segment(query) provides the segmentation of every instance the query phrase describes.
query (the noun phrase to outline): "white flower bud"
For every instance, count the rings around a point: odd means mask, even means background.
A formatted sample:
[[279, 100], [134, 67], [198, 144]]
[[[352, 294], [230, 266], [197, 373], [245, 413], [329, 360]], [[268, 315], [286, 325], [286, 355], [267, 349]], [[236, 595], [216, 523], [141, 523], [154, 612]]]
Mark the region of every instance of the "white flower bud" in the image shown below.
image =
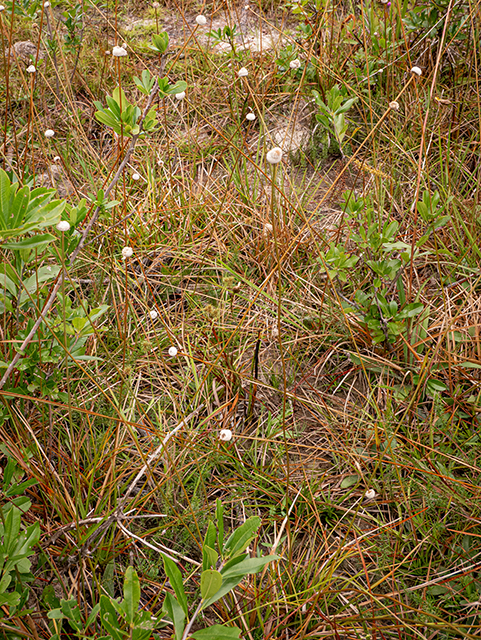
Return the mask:
[[154, 309], [149, 312], [150, 319], [155, 320], [158, 316], [158, 312]]
[[135, 172], [132, 175], [132, 180], [137, 181], [139, 180], [141, 176], [140, 175], [139, 173]]
[[29, 65], [26, 70], [28, 74], [29, 73], [32, 74], [36, 72], [36, 69], [34, 65]]
[[175, 346], [171, 346], [168, 351], [169, 356], [174, 357], [177, 355], [178, 351], [176, 347]]
[[389, 108], [394, 111], [398, 111], [400, 107], [399, 103], [396, 101], [391, 101], [389, 104]]
[[301, 66], [301, 61], [298, 59], [294, 59], [289, 63], [290, 68], [295, 70], [300, 68]]
[[266, 158], [267, 162], [271, 164], [276, 164], [280, 163], [282, 159], [283, 153], [282, 149], [279, 147], [275, 147], [268, 152]]
[[268, 234], [273, 232], [273, 225], [269, 223], [266, 223], [264, 226], [264, 235], [268, 235]]
[[122, 249], [122, 257], [125, 259], [130, 258], [133, 254], [133, 249], [129, 246], [127, 246]]
[[64, 232], [69, 231], [70, 227], [70, 223], [68, 221], [62, 220], [56, 225], [56, 229], [59, 231]]
[[254, 121], [256, 119], [256, 115], [253, 113], [251, 112], [246, 115], [246, 119], [249, 121]]
[[238, 74], [237, 74], [239, 78], [248, 76], [248, 72], [247, 68], [243, 67], [240, 70], [239, 68]]
[[207, 21], [206, 17], [202, 15], [198, 15], [195, 20], [198, 25], [202, 26], [206, 24], [207, 22]]
[[57, 155], [57, 157], [56, 155], [53, 159], [53, 160], [56, 164], [57, 163], [61, 161], [61, 157]]
[[184, 99], [186, 94], [185, 91], [183, 91], [175, 94], [175, 98], [179, 101], [183, 100]]
[[122, 57], [127, 56], [127, 51], [122, 47], [117, 45], [113, 47], [112, 51], [112, 55], [115, 57]]
[[45, 2], [44, 3], [44, 8], [48, 8], [50, 7], [50, 3], [51, 2], [47, 1]]
[[45, 137], [48, 138], [53, 138], [55, 134], [54, 130], [48, 129], [44, 132]]
[[227, 442], [231, 440], [232, 440], [233, 434], [231, 430], [229, 429], [222, 429], [219, 434], [219, 439], [222, 441]]
[[418, 76], [420, 76], [422, 75], [422, 71], [420, 67], [416, 66], [414, 66], [413, 68], [412, 66], [411, 73], [412, 73]]
[[5, 10], [5, 6], [4, 5], [0, 5], [0, 12], [3, 12]]
[[375, 498], [377, 494], [376, 493], [374, 489], [369, 489], [365, 494], [365, 498], [370, 499], [371, 499]]

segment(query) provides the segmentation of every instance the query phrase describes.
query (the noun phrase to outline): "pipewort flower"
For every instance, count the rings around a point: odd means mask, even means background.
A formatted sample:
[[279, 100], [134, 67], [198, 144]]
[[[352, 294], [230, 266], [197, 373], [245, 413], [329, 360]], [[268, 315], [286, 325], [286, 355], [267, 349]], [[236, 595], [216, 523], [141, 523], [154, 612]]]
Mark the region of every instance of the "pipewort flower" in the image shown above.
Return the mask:
[[32, 74], [36, 72], [36, 69], [34, 65], [29, 65], [26, 70], [28, 74], [29, 73]]
[[155, 320], [158, 316], [158, 312], [154, 309], [149, 312], [150, 319]]
[[169, 356], [174, 357], [177, 355], [178, 351], [176, 347], [175, 346], [171, 346], [168, 351]]
[[70, 223], [68, 221], [62, 220], [56, 225], [56, 228], [58, 231], [65, 232], [69, 231], [70, 227]]
[[281, 148], [280, 147], [276, 147], [272, 149], [267, 153], [266, 158], [267, 162], [271, 164], [277, 164], [281, 162], [283, 156], [283, 152]]
[[175, 94], [175, 98], [179, 101], [183, 100], [184, 99], [186, 94], [185, 91], [183, 91]]
[[207, 22], [207, 20], [205, 16], [203, 15], [198, 15], [195, 20], [198, 25], [202, 26], [206, 24]]
[[125, 246], [122, 250], [122, 258], [125, 259], [130, 258], [133, 254], [133, 249], [129, 246]]
[[246, 117], [247, 120], [252, 122], [253, 121], [256, 119], [256, 115], [253, 113], [251, 112], [247, 114]]
[[399, 103], [396, 101], [391, 101], [389, 104], [389, 108], [394, 111], [398, 111], [400, 107]]
[[418, 76], [418, 77], [422, 75], [422, 71], [420, 67], [416, 66], [414, 66], [413, 68], [412, 66], [411, 73], [412, 73]]
[[366, 491], [365, 496], [367, 499], [371, 499], [375, 498], [377, 494], [376, 493], [374, 489], [368, 489], [370, 490]]
[[296, 70], [300, 68], [301, 66], [301, 61], [298, 59], [293, 59], [289, 64], [290, 68], [294, 70]]
[[233, 434], [231, 430], [229, 429], [222, 429], [219, 434], [219, 439], [222, 441], [227, 442], [231, 440], [232, 440]]
[[237, 74], [239, 78], [248, 76], [248, 69], [244, 67], [242, 67], [238, 72]]
[[132, 175], [132, 180], [137, 181], [139, 180], [141, 176], [140, 175], [139, 173], [135, 172]]
[[125, 48], [121, 46], [115, 45], [112, 50], [112, 55], [115, 57], [123, 57], [128, 55], [126, 50]]
[[49, 129], [47, 129], [44, 133], [45, 137], [48, 138], [53, 138], [55, 136], [55, 132], [53, 130]]

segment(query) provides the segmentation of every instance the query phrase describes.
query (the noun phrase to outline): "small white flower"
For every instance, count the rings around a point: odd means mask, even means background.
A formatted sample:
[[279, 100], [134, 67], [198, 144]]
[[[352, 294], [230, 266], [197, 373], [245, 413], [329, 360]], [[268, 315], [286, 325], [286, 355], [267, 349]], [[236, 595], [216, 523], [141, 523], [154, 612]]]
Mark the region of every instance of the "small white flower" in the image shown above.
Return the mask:
[[256, 119], [256, 115], [253, 113], [251, 112], [246, 115], [246, 119], [249, 121], [254, 121]]
[[264, 235], [266, 235], [270, 233], [272, 233], [273, 229], [273, 225], [269, 223], [266, 223], [264, 226]]
[[32, 74], [36, 72], [36, 69], [34, 65], [29, 65], [26, 70], [28, 74], [29, 73]]
[[53, 159], [53, 160], [56, 164], [57, 163], [61, 161], [61, 157], [57, 155], [57, 157], [56, 155]]
[[202, 26], [206, 24], [207, 22], [207, 20], [205, 16], [203, 15], [198, 15], [195, 20], [198, 25]]
[[45, 2], [44, 3], [44, 8], [46, 8], [50, 7], [50, 3], [51, 2], [47, 1]]
[[279, 147], [275, 147], [268, 152], [266, 158], [267, 162], [271, 164], [276, 164], [280, 163], [282, 159], [283, 153], [282, 149]]
[[150, 319], [155, 320], [158, 316], [158, 312], [154, 309], [149, 312]]
[[240, 70], [239, 68], [238, 74], [237, 74], [239, 78], [248, 76], [248, 69], [244, 67], [243, 66]]
[[219, 439], [222, 441], [227, 442], [231, 440], [233, 436], [232, 430], [228, 429], [222, 429], [219, 434]]
[[371, 499], [375, 498], [377, 494], [376, 493], [374, 489], [369, 489], [365, 494], [365, 498], [370, 499]]
[[45, 137], [48, 138], [53, 138], [55, 134], [54, 130], [48, 129], [44, 132]]
[[174, 357], [177, 355], [178, 351], [176, 347], [175, 346], [171, 346], [168, 351], [169, 356]]
[[277, 339], [279, 335], [279, 332], [277, 327], [273, 327], [271, 330], [271, 338], [273, 339]]
[[250, 7], [247, 3], [244, 7], [244, 8], [247, 12], [250, 8]]
[[185, 91], [183, 91], [175, 94], [175, 98], [179, 101], [183, 100], [184, 99], [186, 94]]
[[412, 66], [411, 73], [412, 73], [418, 76], [420, 76], [422, 75], [422, 71], [420, 67], [416, 66], [414, 66], [413, 68]]
[[156, 9], [160, 7], [160, 3], [158, 2], [153, 2], [152, 5], [154, 9]]
[[141, 176], [140, 175], [139, 173], [135, 172], [132, 175], [132, 180], [137, 181], [139, 180]]
[[110, 56], [111, 54], [112, 53], [108, 50], [105, 51], [105, 56]]
[[5, 10], [5, 6], [4, 5], [0, 5], [0, 12], [3, 12]]
[[301, 62], [300, 60], [296, 58], [297, 59], [292, 60], [289, 65], [291, 69], [293, 69], [295, 70], [300, 68], [301, 66]]
[[400, 107], [399, 103], [396, 101], [392, 101], [389, 103], [389, 107], [391, 110], [398, 111]]
[[133, 249], [129, 246], [127, 246], [122, 249], [122, 256], [124, 259], [129, 258], [133, 255]]
[[127, 51], [122, 47], [117, 45], [113, 47], [112, 51], [112, 55], [115, 57], [122, 57], [127, 56]]
[[59, 231], [64, 232], [69, 231], [70, 227], [70, 223], [68, 221], [62, 220], [56, 225], [56, 229]]

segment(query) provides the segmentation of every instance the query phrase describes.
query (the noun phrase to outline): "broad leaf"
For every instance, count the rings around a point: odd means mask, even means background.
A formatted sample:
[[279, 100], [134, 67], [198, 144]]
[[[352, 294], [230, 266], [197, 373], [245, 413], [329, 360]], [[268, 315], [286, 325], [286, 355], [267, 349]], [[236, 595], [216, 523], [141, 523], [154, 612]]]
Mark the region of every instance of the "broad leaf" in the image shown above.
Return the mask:
[[216, 594], [221, 587], [223, 579], [222, 575], [218, 571], [210, 569], [204, 570], [201, 575], [201, 596], [203, 600], [210, 598], [215, 594]]
[[134, 618], [137, 612], [140, 600], [140, 585], [137, 573], [135, 571], [132, 566], [129, 566], [125, 573], [123, 590], [124, 592], [124, 598], [121, 604], [122, 608], [125, 613], [127, 622], [129, 625], [133, 623]]
[[176, 598], [167, 591], [163, 605], [163, 610], [169, 617], [172, 621], [174, 625], [175, 636], [176, 640], [181, 640], [182, 638], [185, 625], [185, 620], [186, 614]]
[[228, 556], [232, 557], [244, 551], [255, 535], [261, 524], [261, 518], [257, 516], [252, 516], [242, 525], [231, 534], [224, 547], [224, 550]]
[[237, 627], [229, 627], [222, 625], [214, 625], [208, 628], [200, 630], [192, 634], [192, 637], [198, 640], [238, 640], [242, 631]]
[[168, 577], [172, 587], [174, 589], [177, 599], [187, 617], [188, 614], [188, 606], [183, 584], [182, 576], [180, 571], [176, 564], [172, 560], [165, 556], [164, 557], [164, 566], [165, 572]]
[[267, 564], [272, 561], [278, 560], [280, 556], [274, 555], [266, 556], [259, 558], [248, 558], [230, 568], [221, 572], [223, 579], [228, 579], [240, 576], [242, 577], [249, 574], [254, 574], [260, 571]]

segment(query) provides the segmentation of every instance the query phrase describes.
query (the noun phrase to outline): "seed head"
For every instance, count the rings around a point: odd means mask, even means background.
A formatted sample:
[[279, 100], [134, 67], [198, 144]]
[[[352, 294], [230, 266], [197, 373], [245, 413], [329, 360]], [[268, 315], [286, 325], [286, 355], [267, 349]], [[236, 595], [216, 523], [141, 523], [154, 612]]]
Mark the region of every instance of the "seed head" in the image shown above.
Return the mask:
[[238, 72], [238, 76], [239, 78], [248, 76], [248, 69], [244, 67], [242, 67]]
[[155, 320], [158, 316], [158, 312], [154, 309], [149, 312], [150, 319]]
[[183, 100], [184, 99], [186, 94], [185, 91], [183, 91], [175, 94], [175, 98], [179, 101]]
[[135, 172], [132, 175], [132, 180], [137, 181], [139, 180], [141, 176], [140, 175], [139, 173]]
[[264, 235], [268, 235], [268, 234], [272, 233], [273, 229], [273, 225], [269, 223], [266, 223], [264, 226]]
[[420, 67], [416, 66], [414, 66], [413, 68], [412, 66], [411, 73], [412, 73], [418, 76], [420, 76], [422, 75], [422, 71]]
[[222, 429], [219, 434], [219, 439], [222, 441], [227, 442], [231, 440], [233, 436], [232, 430], [228, 429]]
[[129, 246], [125, 246], [122, 250], [122, 257], [125, 259], [130, 258], [133, 254], [133, 249]]
[[292, 60], [289, 65], [291, 69], [293, 69], [295, 70], [300, 68], [301, 66], [301, 62], [300, 60], [296, 58], [297, 59]]
[[254, 121], [256, 119], [256, 115], [253, 113], [251, 112], [246, 115], [246, 119], [249, 121]]
[[55, 134], [54, 130], [48, 129], [44, 132], [45, 137], [48, 138], [53, 138]]
[[196, 23], [201, 26], [205, 25], [207, 22], [207, 20], [205, 16], [203, 15], [198, 15], [195, 20], [196, 20]]
[[34, 65], [29, 65], [26, 70], [28, 74], [29, 73], [32, 74], [36, 72], [36, 69]]
[[267, 162], [271, 164], [276, 164], [280, 163], [282, 159], [283, 153], [282, 149], [279, 147], [275, 147], [268, 152], [266, 158]]
[[56, 225], [56, 228], [58, 231], [65, 232], [69, 231], [70, 227], [70, 223], [68, 221], [62, 220]]
[[391, 101], [389, 104], [389, 108], [394, 111], [398, 111], [400, 107], [399, 103], [396, 101]]
[[175, 346], [171, 346], [168, 351], [169, 356], [174, 357], [177, 355], [178, 351], [176, 347]]
[[368, 489], [370, 490], [366, 491], [365, 496], [367, 499], [371, 499], [375, 498], [377, 494], [376, 493], [374, 489]]
[[112, 50], [112, 55], [115, 57], [122, 57], [127, 56], [127, 52], [125, 48], [121, 46], [115, 45]]

